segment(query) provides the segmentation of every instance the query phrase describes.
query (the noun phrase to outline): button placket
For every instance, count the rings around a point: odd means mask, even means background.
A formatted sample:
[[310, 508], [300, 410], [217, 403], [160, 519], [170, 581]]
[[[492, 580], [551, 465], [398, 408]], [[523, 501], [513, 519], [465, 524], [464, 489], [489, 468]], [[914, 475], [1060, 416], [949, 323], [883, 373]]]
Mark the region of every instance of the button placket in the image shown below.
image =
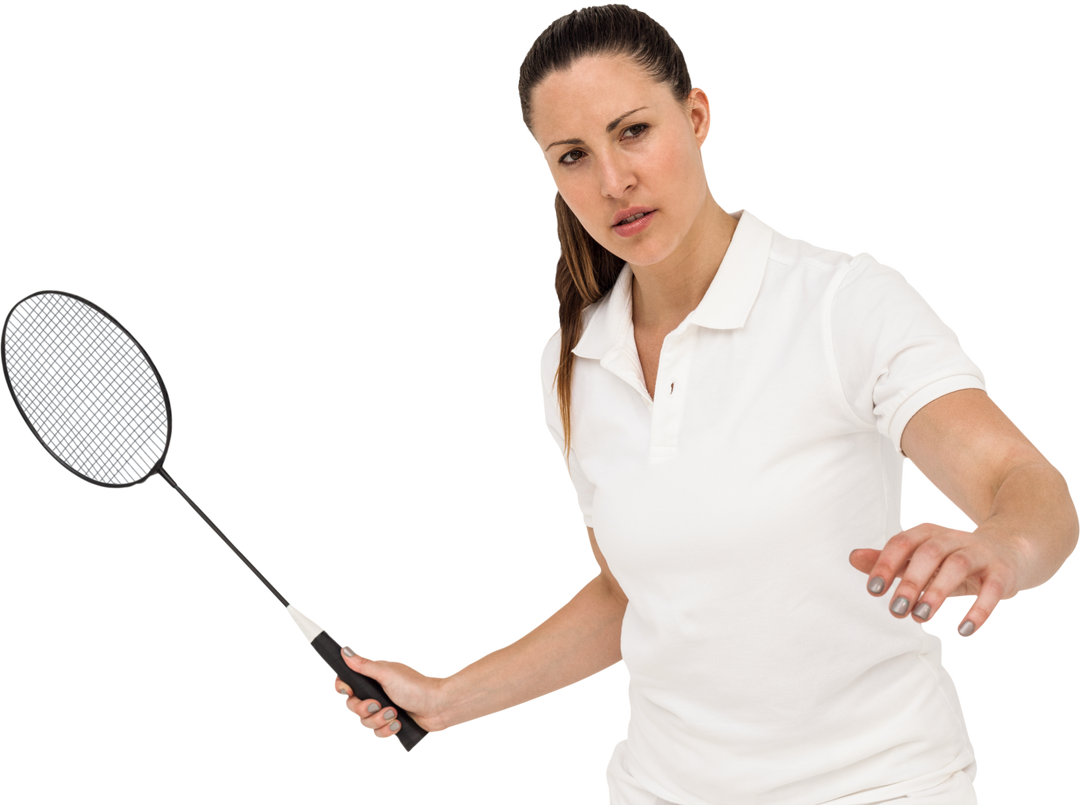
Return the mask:
[[670, 458], [676, 454], [687, 390], [686, 375], [688, 371], [696, 338], [696, 328], [686, 322], [668, 335], [662, 346], [654, 394], [650, 443], [650, 461]]

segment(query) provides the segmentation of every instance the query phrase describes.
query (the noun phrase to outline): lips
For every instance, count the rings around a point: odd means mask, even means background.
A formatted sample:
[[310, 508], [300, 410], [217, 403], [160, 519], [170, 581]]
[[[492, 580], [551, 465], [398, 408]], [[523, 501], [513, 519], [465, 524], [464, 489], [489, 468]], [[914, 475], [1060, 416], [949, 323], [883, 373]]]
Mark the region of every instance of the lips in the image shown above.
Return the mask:
[[636, 220], [649, 213], [655, 211], [651, 208], [638, 206], [622, 210], [615, 214], [611, 222], [611, 226], [615, 227], [631, 223]]

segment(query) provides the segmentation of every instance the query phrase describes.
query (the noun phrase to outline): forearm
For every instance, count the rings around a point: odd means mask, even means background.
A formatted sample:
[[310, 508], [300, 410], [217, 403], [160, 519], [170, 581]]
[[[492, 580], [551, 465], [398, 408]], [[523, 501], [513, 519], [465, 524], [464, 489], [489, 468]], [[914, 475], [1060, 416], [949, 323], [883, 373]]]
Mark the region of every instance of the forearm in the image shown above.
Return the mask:
[[1079, 530], [1076, 510], [1063, 476], [1049, 463], [1032, 463], [1016, 467], [1006, 476], [995, 495], [989, 515], [977, 530], [1013, 535], [1024, 561], [1019, 580], [1019, 589], [1028, 589], [1044, 583], [1057, 571], [1076, 546]]
[[512, 645], [494, 652], [444, 680], [442, 687], [442, 721], [448, 727], [517, 705], [583, 679], [621, 660], [620, 637], [626, 602], [614, 594], [601, 576], [597, 576], [566, 605], [536, 629]]

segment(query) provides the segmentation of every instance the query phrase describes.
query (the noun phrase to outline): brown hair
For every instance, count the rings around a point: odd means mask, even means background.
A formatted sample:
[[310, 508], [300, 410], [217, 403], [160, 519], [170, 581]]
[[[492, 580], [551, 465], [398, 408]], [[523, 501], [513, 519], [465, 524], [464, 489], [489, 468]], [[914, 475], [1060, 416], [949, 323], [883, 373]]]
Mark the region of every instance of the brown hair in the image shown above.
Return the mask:
[[[666, 30], [647, 15], [623, 5], [608, 5], [578, 10], [556, 20], [536, 39], [520, 68], [519, 93], [524, 123], [532, 131], [532, 91], [552, 72], [569, 69], [576, 60], [584, 56], [607, 55], [628, 57], [659, 83], [668, 83], [675, 98], [681, 101], [688, 97], [692, 87], [683, 55]], [[556, 374], [557, 393], [564, 436], [564, 450], [568, 459], [570, 446], [570, 402], [574, 360], [572, 350], [582, 334], [582, 311], [609, 292], [617, 279], [625, 261], [604, 248], [590, 236], [562, 198], [556, 193], [555, 206], [561, 253], [556, 266], [555, 288], [560, 304], [559, 313], [561, 336], [559, 367]]]

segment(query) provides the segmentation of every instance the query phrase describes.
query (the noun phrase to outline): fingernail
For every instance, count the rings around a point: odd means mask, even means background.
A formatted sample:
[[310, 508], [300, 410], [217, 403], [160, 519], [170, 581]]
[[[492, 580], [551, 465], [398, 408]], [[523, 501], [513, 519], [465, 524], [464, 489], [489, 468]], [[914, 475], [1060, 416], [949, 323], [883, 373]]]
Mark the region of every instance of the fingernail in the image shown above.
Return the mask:
[[399, 730], [401, 725], [400, 726], [400, 722], [396, 721], [390, 725], [390, 730], [391, 732], [395, 732]]
[[352, 658], [357, 656], [351, 649], [351, 648], [347, 646], [343, 648], [343, 652], [346, 657]]
[[868, 585], [868, 591], [873, 594], [877, 595], [883, 593], [885, 586], [883, 578], [878, 576], [871, 579]]
[[380, 709], [380, 705], [377, 703], [371, 703], [367, 708], [367, 712], [372, 713], [376, 712]]
[[390, 721], [395, 718], [396, 714], [394, 710], [388, 710], [384, 717], [386, 721]]
[[343, 695], [349, 695], [349, 691], [348, 688], [343, 687], [338, 689], [338, 692]]
[[896, 615], [901, 616], [905, 615], [907, 613], [910, 603], [907, 598], [901, 596], [896, 599], [890, 608], [890, 611]]
[[928, 619], [930, 615], [931, 609], [930, 605], [924, 602], [917, 607], [916, 608], [913, 613], [914, 617], [924, 621]]
[[969, 620], [965, 620], [959, 628], [959, 634], [964, 637], [970, 636], [975, 631], [975, 624]]

